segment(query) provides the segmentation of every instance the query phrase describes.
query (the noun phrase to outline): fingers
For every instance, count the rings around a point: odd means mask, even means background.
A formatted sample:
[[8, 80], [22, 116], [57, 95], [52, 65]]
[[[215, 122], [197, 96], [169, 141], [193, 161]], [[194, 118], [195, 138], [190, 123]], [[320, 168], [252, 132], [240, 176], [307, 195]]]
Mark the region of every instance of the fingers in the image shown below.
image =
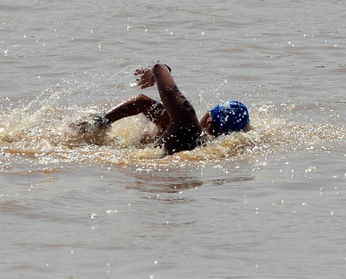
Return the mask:
[[69, 128], [71, 128], [71, 129], [76, 131], [80, 133], [86, 133], [86, 132], [91, 130], [91, 124], [86, 121], [81, 121], [83, 122], [71, 123], [69, 124]]
[[142, 80], [140, 81], [136, 84], [142, 88], [142, 89], [145, 88], [146, 88], [153, 85], [154, 84], [150, 81], [146, 80]]
[[142, 68], [138, 68], [140, 69], [136, 69], [134, 73], [134, 75], [140, 75], [144, 73], [144, 69]]
[[136, 79], [138, 80], [137, 85], [140, 86], [141, 86], [147, 83], [147, 81], [143, 79]]
[[139, 85], [141, 88], [142, 89], [153, 86], [155, 83], [154, 81], [150, 80], [151, 81], [146, 81], [138, 83], [138, 87]]
[[134, 73], [134, 75], [141, 75], [140, 77], [136, 79], [137, 83], [137, 85], [143, 89], [144, 88], [150, 87], [154, 85], [155, 83], [154, 77], [152, 76], [151, 69], [149, 68], [138, 68]]
[[136, 69], [134, 73], [134, 75], [140, 75], [145, 73], [151, 70], [150, 67], [141, 67], [137, 69]]

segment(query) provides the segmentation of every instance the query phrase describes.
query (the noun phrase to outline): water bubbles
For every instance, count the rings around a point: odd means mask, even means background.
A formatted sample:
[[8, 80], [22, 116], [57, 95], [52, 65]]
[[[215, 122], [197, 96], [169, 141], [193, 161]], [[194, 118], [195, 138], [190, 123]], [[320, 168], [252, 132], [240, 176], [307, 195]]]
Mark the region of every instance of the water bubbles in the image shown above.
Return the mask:
[[108, 210], [105, 212], [109, 215], [113, 214], [117, 214], [118, 212], [118, 210]]
[[320, 196], [322, 196], [325, 189], [322, 187], [320, 189]]
[[92, 212], [90, 216], [90, 220], [91, 218], [92, 220], [97, 218], [98, 216], [98, 214], [97, 214], [93, 212]]
[[110, 274], [111, 271], [110, 270], [111, 263], [106, 263], [107, 270], [106, 271], [107, 274]]
[[170, 31], [170, 33], [168, 27], [167, 29], [166, 27], [165, 32], [172, 36], [174, 35], [174, 32]]
[[305, 170], [305, 173], [311, 173], [316, 171], [318, 169], [316, 167], [312, 166], [313, 167], [309, 167], [309, 168]]

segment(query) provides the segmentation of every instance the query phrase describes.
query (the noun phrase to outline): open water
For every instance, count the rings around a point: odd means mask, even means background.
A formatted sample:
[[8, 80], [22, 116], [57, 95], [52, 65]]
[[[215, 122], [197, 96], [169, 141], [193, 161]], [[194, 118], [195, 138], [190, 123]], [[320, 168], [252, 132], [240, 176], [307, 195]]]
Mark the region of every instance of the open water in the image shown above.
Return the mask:
[[[235, 1], [166, 1], [101, 0], [95, 1], [69, 0], [0, 0], [0, 252], [0, 278], [64, 278], [68, 279], [105, 278], [344, 278], [346, 273], [346, 128], [345, 124], [346, 26], [346, 5], [344, 1], [257, 0]], [[141, 91], [135, 87], [132, 72], [141, 65], [150, 65], [159, 60], [169, 65], [179, 87], [194, 105], [200, 117], [209, 108], [224, 100], [233, 99], [241, 100], [249, 106], [252, 127], [249, 132], [232, 134], [212, 141], [208, 146], [162, 158], [160, 151], [140, 143], [141, 132], [155, 133], [155, 128], [140, 115], [116, 122], [106, 135], [87, 134], [82, 138], [69, 128], [70, 123], [79, 119], [87, 119], [90, 112], [105, 111], [140, 92], [158, 99], [155, 87]]]

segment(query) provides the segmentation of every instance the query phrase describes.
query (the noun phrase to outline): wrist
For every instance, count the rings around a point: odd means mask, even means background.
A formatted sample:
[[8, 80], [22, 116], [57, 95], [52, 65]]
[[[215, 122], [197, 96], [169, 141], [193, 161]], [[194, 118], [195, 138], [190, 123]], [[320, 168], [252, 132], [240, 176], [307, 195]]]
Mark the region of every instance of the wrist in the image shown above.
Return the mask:
[[166, 64], [163, 64], [168, 68], [169, 72], [171, 72], [171, 68]]
[[107, 116], [107, 114], [103, 112], [97, 112], [92, 114], [93, 123], [96, 128], [103, 129], [107, 129], [110, 125], [111, 123]]

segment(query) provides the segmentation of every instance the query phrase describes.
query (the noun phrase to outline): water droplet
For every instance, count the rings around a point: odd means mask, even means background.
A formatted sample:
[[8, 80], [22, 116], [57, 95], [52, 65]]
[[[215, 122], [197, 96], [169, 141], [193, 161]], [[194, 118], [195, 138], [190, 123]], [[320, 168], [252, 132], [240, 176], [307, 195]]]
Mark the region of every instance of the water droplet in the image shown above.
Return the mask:
[[110, 215], [110, 214], [114, 214], [118, 213], [118, 210], [107, 210], [106, 213]]
[[98, 216], [98, 214], [92, 212], [90, 218], [91, 219], [96, 219]]

